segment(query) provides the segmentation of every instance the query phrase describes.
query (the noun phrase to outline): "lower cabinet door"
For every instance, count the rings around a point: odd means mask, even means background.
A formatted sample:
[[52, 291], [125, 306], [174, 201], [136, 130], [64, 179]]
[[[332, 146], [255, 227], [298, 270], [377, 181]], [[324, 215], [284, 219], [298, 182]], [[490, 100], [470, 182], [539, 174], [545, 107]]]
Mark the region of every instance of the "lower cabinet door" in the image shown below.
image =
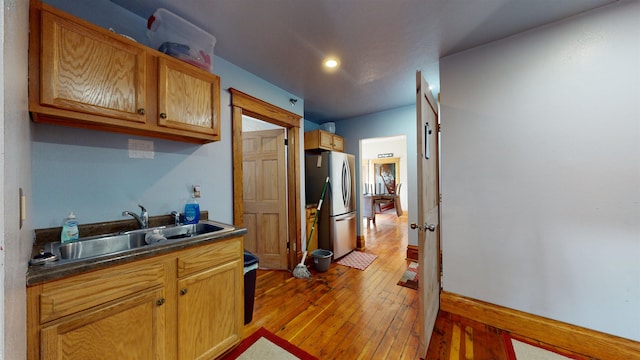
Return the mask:
[[165, 337], [166, 308], [163, 288], [157, 288], [144, 291], [136, 295], [112, 303], [94, 310], [88, 310], [60, 321], [56, 321], [42, 329], [41, 336], [41, 359], [165, 359]]
[[178, 281], [178, 349], [179, 359], [212, 359], [223, 353], [241, 340], [243, 325], [243, 309], [241, 308], [243, 296], [243, 264], [238, 260], [221, 265], [183, 278]]

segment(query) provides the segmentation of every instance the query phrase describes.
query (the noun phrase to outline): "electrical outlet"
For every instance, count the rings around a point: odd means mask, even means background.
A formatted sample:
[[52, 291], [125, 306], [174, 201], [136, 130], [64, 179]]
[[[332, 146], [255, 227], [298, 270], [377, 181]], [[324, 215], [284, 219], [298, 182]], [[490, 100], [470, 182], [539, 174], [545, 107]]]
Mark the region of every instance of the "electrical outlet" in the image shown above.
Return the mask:
[[193, 185], [192, 192], [193, 190], [193, 197], [196, 198], [200, 198], [201, 196], [200, 185]]

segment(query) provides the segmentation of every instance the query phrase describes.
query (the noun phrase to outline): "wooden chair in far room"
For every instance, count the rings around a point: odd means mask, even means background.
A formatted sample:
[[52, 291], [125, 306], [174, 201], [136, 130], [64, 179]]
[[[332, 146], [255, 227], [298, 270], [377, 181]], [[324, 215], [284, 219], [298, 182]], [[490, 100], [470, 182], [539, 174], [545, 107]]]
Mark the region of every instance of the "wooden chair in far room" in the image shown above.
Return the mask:
[[381, 199], [375, 200], [375, 206], [379, 211], [380, 213], [384, 212], [388, 210], [395, 209], [397, 217], [402, 216], [403, 213], [400, 201], [400, 191], [402, 183], [398, 183], [394, 192], [394, 193], [390, 194]]

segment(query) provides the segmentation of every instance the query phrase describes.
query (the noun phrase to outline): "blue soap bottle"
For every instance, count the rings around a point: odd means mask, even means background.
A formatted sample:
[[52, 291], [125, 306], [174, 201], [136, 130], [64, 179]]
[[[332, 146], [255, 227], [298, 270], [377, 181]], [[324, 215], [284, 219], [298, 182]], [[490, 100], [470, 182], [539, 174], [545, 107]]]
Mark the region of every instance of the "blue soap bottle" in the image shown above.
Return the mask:
[[185, 206], [184, 213], [184, 224], [197, 224], [200, 219], [200, 210], [199, 205], [195, 199], [193, 198], [187, 202]]
[[72, 212], [64, 219], [61, 234], [61, 242], [63, 243], [76, 240], [79, 238], [78, 223], [75, 214]]

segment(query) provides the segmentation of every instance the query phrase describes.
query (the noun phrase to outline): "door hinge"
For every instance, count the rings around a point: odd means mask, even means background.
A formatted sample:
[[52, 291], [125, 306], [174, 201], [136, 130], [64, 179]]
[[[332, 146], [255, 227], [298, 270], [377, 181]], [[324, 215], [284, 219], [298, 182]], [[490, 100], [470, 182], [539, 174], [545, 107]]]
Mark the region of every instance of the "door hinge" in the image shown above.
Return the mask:
[[288, 146], [288, 140], [286, 137], [284, 140], [284, 145], [287, 146]]
[[442, 203], [442, 193], [439, 193], [439, 203]]
[[442, 125], [440, 124], [439, 123], [437, 129], [438, 127], [438, 132], [441, 132], [442, 130]]

